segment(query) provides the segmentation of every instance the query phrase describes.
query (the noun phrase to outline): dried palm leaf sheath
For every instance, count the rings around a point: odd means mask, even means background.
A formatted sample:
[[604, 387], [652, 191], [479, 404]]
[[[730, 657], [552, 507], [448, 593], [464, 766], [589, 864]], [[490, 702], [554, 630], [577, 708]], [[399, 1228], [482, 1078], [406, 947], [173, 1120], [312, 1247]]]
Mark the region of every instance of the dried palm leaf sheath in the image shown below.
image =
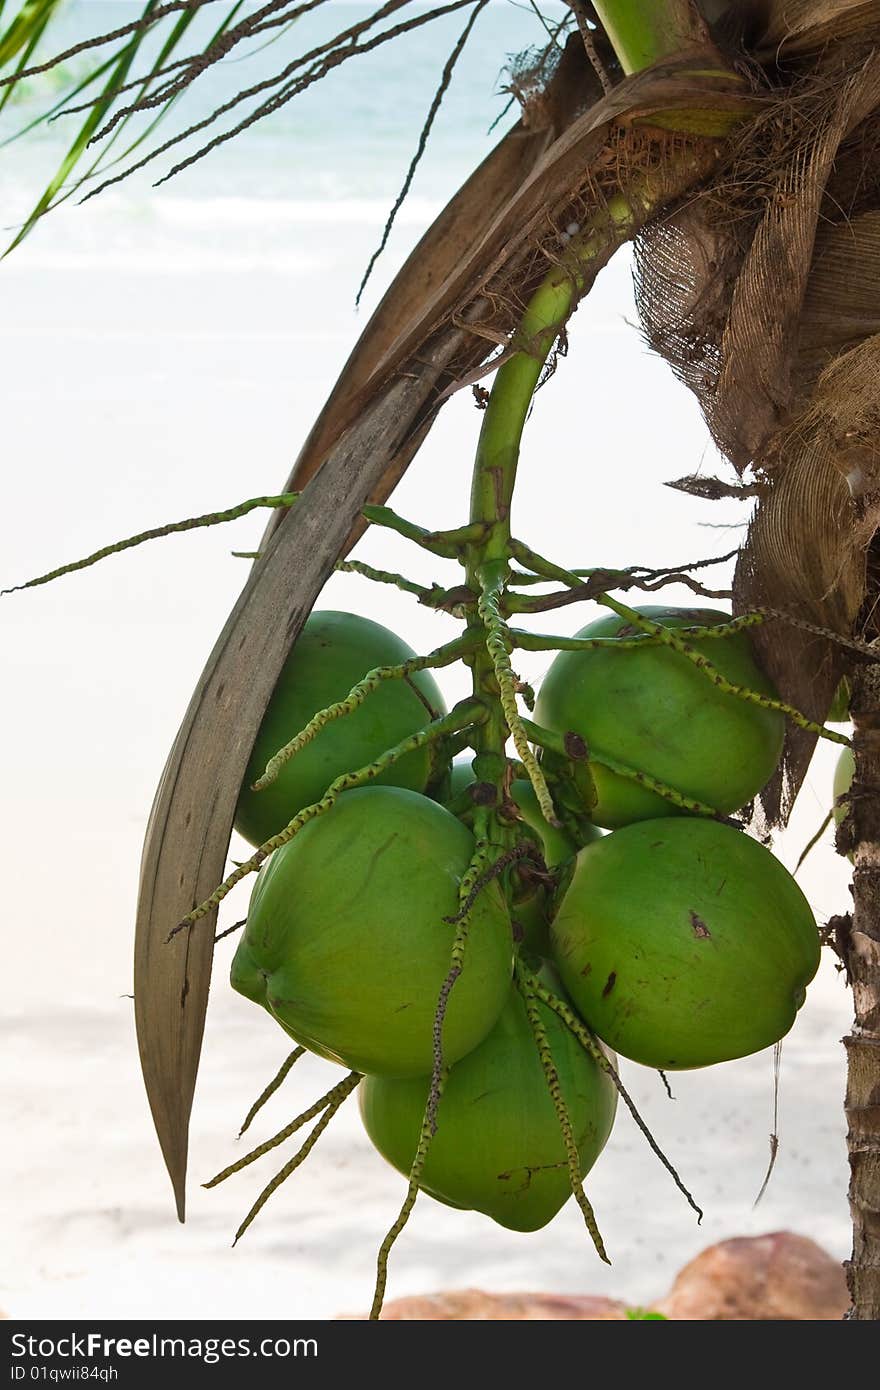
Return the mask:
[[837, 44], [850, 37], [861, 35], [876, 19], [876, 0], [777, 0], [773, 3], [760, 0], [768, 15], [766, 26], [755, 48], [760, 58], [786, 62], [801, 55], [821, 50], [830, 42]]
[[[279, 529], [266, 544], [205, 668], [169, 757], [152, 810], [143, 852], [135, 944], [135, 1010], [142, 1069], [157, 1131], [183, 1218], [188, 1126], [210, 980], [215, 915], [165, 943], [170, 927], [210, 893], [223, 877], [235, 806], [251, 747], [283, 661], [346, 540], [356, 514], [381, 476], [388, 458], [400, 451], [409, 423], [433, 392], [438, 364], [428, 364], [414, 377], [397, 379], [338, 444], [291, 517], [292, 525]], [[456, 346], [452, 334], [446, 350]]]
[[[877, 470], [872, 454], [878, 421], [876, 333], [880, 320], [880, 162], [864, 160], [866, 144], [880, 150], [880, 24], [874, 7], [872, 33], [844, 53], [838, 47], [802, 77], [795, 66], [789, 87], [769, 96], [764, 110], [695, 202], [668, 221], [645, 228], [637, 251], [639, 307], [649, 340], [697, 395], [715, 441], [740, 472], [753, 468], [761, 495], [736, 572], [736, 611], [764, 604], [807, 618], [832, 633], [850, 637], [866, 588], [864, 548], [879, 518], [869, 496]], [[845, 659], [834, 643], [777, 623], [756, 632], [755, 642], [784, 699], [819, 721], [825, 717]], [[781, 768], [761, 796], [762, 815], [771, 825], [785, 822], [816, 743], [814, 737], [790, 726]], [[799, 36], [806, 47], [812, 32], [803, 27]]]
[[[518, 307], [564, 250], [566, 227], [573, 217], [601, 211], [604, 196], [644, 179], [646, 170], [664, 168], [663, 184], [655, 180], [654, 199], [671, 201], [708, 173], [721, 153], [720, 141], [681, 136], [653, 126], [666, 115], [695, 105], [742, 111], [742, 97], [710, 79], [688, 76], [686, 59], [624, 82], [541, 152], [516, 132], [524, 151], [523, 166], [512, 158], [489, 163], [499, 179], [485, 219], [473, 228], [474, 242], [461, 254], [466, 222], [453, 208], [445, 215], [445, 231], [425, 241], [420, 295], [414, 259], [376, 316], [335, 393], [336, 404], [323, 413], [293, 477], [312, 476], [301, 501], [267, 536], [262, 554], [206, 666], [172, 751], [152, 811], [144, 849], [136, 929], [135, 1003], [141, 1061], [157, 1131], [183, 1218], [188, 1128], [210, 982], [213, 916], [164, 944], [169, 930], [222, 880], [236, 799], [253, 741], [281, 667], [322, 585], [345, 547], [367, 497], [384, 497], [409, 461], [432, 419], [441, 391], [477, 365], [517, 321]], [[593, 263], [596, 274], [616, 247], [610, 234], [606, 252]], [[458, 207], [477, 206], [473, 182]], [[697, 69], [713, 65], [704, 54], [690, 55]]]

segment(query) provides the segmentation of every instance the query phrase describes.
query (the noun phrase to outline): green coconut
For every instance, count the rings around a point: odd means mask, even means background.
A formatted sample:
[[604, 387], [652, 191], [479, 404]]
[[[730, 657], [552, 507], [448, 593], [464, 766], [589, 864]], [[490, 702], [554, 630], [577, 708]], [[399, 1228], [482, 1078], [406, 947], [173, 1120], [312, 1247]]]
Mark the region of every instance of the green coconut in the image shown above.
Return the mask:
[[766, 848], [739, 831], [709, 819], [664, 819], [639, 823], [619, 830], [582, 850], [551, 927], [553, 955], [561, 976], [582, 1018], [596, 1034], [623, 1056], [660, 1070], [695, 1068], [751, 1054], [780, 1040], [790, 1029], [819, 963], [819, 937], [811, 911], [795, 880]]
[[[439, 1107], [436, 1132], [426, 1159], [421, 1185], [428, 1194], [447, 1204], [477, 1210], [509, 1229], [529, 1232], [545, 1226], [571, 1196], [565, 1148], [558, 1119], [520, 994], [513, 988], [499, 1020], [484, 1042], [451, 1069]], [[554, 1012], [538, 1004], [578, 1148], [582, 1177], [591, 1169], [610, 1135], [618, 1096], [612, 1081], [587, 1054]], [[402, 1173], [409, 1175], [430, 1090], [427, 1079], [401, 1080], [367, 1076], [359, 1088], [361, 1114], [368, 1135], [381, 1154]], [[557, 980], [547, 979], [561, 994]]]
[[[448, 973], [456, 926], [445, 919], [458, 913], [460, 884], [476, 843], [468, 829], [436, 802], [405, 789], [371, 787], [346, 792], [329, 812], [310, 823], [266, 862], [255, 885], [245, 930], [232, 966], [232, 987], [265, 1006], [294, 1039], [319, 1054], [357, 1071], [404, 1076], [431, 1073], [433, 1026], [440, 989]], [[512, 933], [506, 905], [497, 883], [489, 883], [473, 903], [463, 971], [450, 998], [443, 1033], [444, 1051], [452, 1063], [483, 1041], [506, 1001], [512, 968]]]
[[[281, 672], [254, 743], [237, 806], [234, 828], [255, 846], [263, 843], [283, 829], [301, 809], [321, 799], [334, 778], [366, 765], [447, 710], [439, 689], [430, 672], [417, 672], [406, 681], [397, 679], [382, 682], [354, 712], [327, 724], [316, 737], [281, 768], [276, 779], [259, 793], [251, 789], [271, 758], [306, 726], [315, 713], [342, 699], [372, 668], [403, 663], [416, 655], [406, 643], [382, 625], [354, 614], [319, 610], [309, 616]], [[408, 754], [376, 778], [377, 782], [423, 792], [432, 773], [432, 753], [427, 747]]]
[[[784, 734], [784, 716], [718, 690], [685, 656], [663, 645], [647, 645], [642, 649], [616, 647], [613, 639], [635, 637], [638, 631], [615, 614], [583, 627], [577, 637], [610, 639], [606, 648], [558, 653], [541, 685], [535, 709], [535, 721], [560, 734], [577, 732], [597, 756], [603, 754], [725, 814], [741, 807], [757, 793], [774, 772], [781, 753]], [[596, 824], [612, 829], [640, 820], [680, 814], [679, 808], [655, 793], [592, 762], [597, 799], [591, 813]], [[774, 697], [775, 690], [756, 664], [745, 632], [691, 643], [731, 682]], [[729, 621], [729, 615], [715, 610], [645, 606], [638, 612], [667, 627], [714, 626]]]

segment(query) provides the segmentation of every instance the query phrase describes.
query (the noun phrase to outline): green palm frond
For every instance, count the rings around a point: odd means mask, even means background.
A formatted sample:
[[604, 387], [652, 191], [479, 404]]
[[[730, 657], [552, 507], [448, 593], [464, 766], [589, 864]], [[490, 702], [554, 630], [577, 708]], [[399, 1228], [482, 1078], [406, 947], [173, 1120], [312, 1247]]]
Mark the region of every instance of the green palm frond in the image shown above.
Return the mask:
[[[103, 38], [122, 44], [111, 57], [103, 60], [72, 88], [11, 138], [19, 138], [39, 124], [64, 114], [79, 95], [103, 78], [103, 84], [97, 94], [80, 106], [87, 114], [51, 179], [6, 251], [16, 247], [45, 213], [74, 194], [99, 168], [107, 166], [109, 151], [129, 121], [128, 113], [116, 124], [113, 137], [104, 144], [99, 155], [71, 182], [67, 182], [83, 159], [97, 131], [108, 120], [146, 39], [154, 34], [155, 26], [174, 16], [168, 34], [146, 73], [133, 83], [136, 103], [148, 99], [160, 77], [172, 66], [171, 59], [201, 7], [216, 0], [176, 0], [171, 4], [148, 0], [138, 19]], [[24, 54], [31, 55], [61, 0], [31, 0], [30, 9], [43, 8], [31, 27]], [[172, 94], [161, 106], [158, 115], [120, 157], [124, 157], [146, 139], [171, 108], [176, 94]], [[217, 43], [242, 7], [243, 0], [236, 0], [205, 48]], [[0, 103], [15, 89], [15, 82], [30, 74], [39, 76], [21, 62], [0, 96]], [[44, 65], [51, 69], [74, 52], [68, 49]], [[74, 47], [80, 51], [101, 46], [96, 39]], [[12, 34], [14, 25], [6, 33]]]
[[[13, 75], [17, 77], [26, 67], [53, 15], [58, 9], [63, 0], [27, 0], [7, 28], [0, 35], [0, 71], [20, 55]], [[14, 91], [14, 86], [10, 85], [0, 93], [0, 113]], [[0, 18], [5, 7], [5, 0], [0, 5]]]
[[[20, 65], [23, 69], [50, 20], [62, 4], [62, 0], [25, 0], [6, 28], [0, 31], [0, 71], [21, 54]], [[4, 0], [0, 7], [0, 20], [6, 7]]]

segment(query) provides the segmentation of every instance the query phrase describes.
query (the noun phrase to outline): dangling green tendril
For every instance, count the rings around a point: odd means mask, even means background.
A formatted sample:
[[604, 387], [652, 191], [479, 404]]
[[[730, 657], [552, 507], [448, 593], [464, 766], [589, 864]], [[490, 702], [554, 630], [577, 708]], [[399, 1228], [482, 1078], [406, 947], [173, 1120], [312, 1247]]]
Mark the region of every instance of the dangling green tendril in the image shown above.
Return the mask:
[[496, 875], [492, 873], [492, 846], [486, 839], [478, 837], [474, 852], [459, 886], [459, 912], [445, 921], [457, 926], [450, 957], [450, 967], [439, 994], [432, 1027], [433, 1049], [433, 1065], [428, 1097], [423, 1116], [418, 1146], [411, 1170], [406, 1196], [397, 1219], [386, 1236], [378, 1253], [376, 1284], [370, 1319], [379, 1319], [387, 1281], [388, 1256], [396, 1240], [406, 1225], [417, 1198], [421, 1178], [430, 1145], [437, 1130], [437, 1114], [449, 1072], [443, 1060], [442, 1031], [451, 991], [463, 970], [469, 929], [469, 914], [479, 892]]
[[361, 1078], [359, 1073], [350, 1073], [348, 1077], [335, 1088], [336, 1093], [324, 1111], [311, 1133], [297, 1152], [266, 1186], [260, 1194], [236, 1232], [232, 1246], [236, 1245], [268, 1200], [281, 1184], [304, 1162], [327, 1127], [344, 1102], [359, 1083]]
[[659, 1147], [622, 1082], [618, 1072], [596, 1038], [583, 1022], [565, 1002], [519, 962], [518, 967], [536, 996], [560, 1018], [591, 1058], [612, 1081], [635, 1122], [645, 1137], [652, 1151], [672, 1177], [675, 1184], [697, 1216], [699, 1225], [703, 1217], [703, 1212], [681, 1179], [674, 1166]]
[[443, 920], [448, 924], [457, 926], [450, 955], [450, 966], [440, 990], [432, 1024], [432, 1070], [427, 1111], [432, 1135], [436, 1132], [436, 1115], [440, 1097], [440, 1079], [446, 1070], [443, 1053], [443, 1029], [450, 996], [455, 983], [463, 971], [470, 924], [470, 911], [482, 886], [489, 881], [486, 867], [492, 850], [487, 841], [478, 838], [472, 857], [459, 885], [459, 912]]
[[[515, 647], [522, 650], [543, 651], [631, 650], [663, 645], [662, 637], [646, 632], [640, 633], [630, 638], [603, 637], [582, 638], [551, 634], [537, 634], [509, 626], [507, 630]], [[675, 629], [679, 634], [693, 640], [715, 639], [729, 636], [766, 620], [764, 615], [756, 616], [750, 613], [726, 623], [711, 627], [703, 626], [690, 626]]]
[[537, 996], [530, 982], [528, 973], [518, 960], [516, 964], [516, 983], [523, 1001], [548, 1088], [559, 1122], [567, 1157], [571, 1190], [581, 1210], [586, 1225], [600, 1258], [610, 1264], [592, 1207], [583, 1189], [579, 1155], [571, 1124], [571, 1120], [543, 1022], [536, 1003]]
[[[592, 600], [609, 608], [633, 626], [653, 636], [663, 645], [670, 647], [688, 660], [722, 692], [769, 710], [774, 710], [784, 714], [797, 726], [829, 741], [851, 747], [851, 739], [810, 719], [794, 707], [784, 702], [731, 682], [701, 653], [692, 648], [675, 630], [655, 622], [606, 594], [595, 594]], [[577, 578], [573, 573], [553, 564], [520, 542], [511, 540], [511, 552], [521, 563], [529, 565], [538, 573], [542, 572], [571, 586]]]
[[432, 591], [397, 573], [377, 569], [361, 561], [347, 560], [336, 563], [336, 572], [353, 573], [372, 581], [393, 586], [404, 592], [411, 594], [422, 600], [430, 595]]
[[360, 1074], [351, 1072], [342, 1082], [338, 1083], [281, 1130], [202, 1185], [207, 1189], [215, 1187], [233, 1175], [241, 1171], [270, 1151], [283, 1143], [306, 1124], [320, 1114], [339, 1097], [344, 1098], [354, 1086]]
[[[635, 565], [613, 570], [593, 568], [574, 568], [568, 572], [580, 580], [589, 580], [599, 573], [606, 575], [617, 575], [630, 581], [634, 578], [655, 579], [670, 577], [671, 581], [694, 571], [716, 566], [728, 562], [740, 553], [736, 548], [721, 555], [672, 566], [653, 569], [647, 566]], [[518, 570], [511, 573], [511, 584], [520, 587], [529, 587], [550, 582], [548, 576], [531, 573], [523, 570]]]
[[595, 753], [591, 750], [589, 758], [590, 762], [598, 765], [623, 778], [634, 782], [684, 811], [690, 814], [720, 819], [722, 814], [711, 806], [698, 800], [688, 797], [669, 785], [644, 772], [632, 768], [604, 754]]
[[244, 877], [257, 871], [270, 854], [294, 838], [305, 825], [329, 811], [343, 792], [366, 785], [407, 754], [425, 746], [448, 733], [479, 724], [486, 718], [486, 707], [478, 700], [469, 700], [461, 703], [447, 715], [415, 733], [384, 753], [372, 763], [354, 772], [343, 774], [331, 784], [323, 798], [300, 811], [283, 830], [262, 844], [249, 859], [240, 863], [209, 897], [199, 904], [172, 929], [166, 938], [166, 944], [187, 927], [196, 923], [210, 913]]
[[256, 1116], [271, 1097], [281, 1086], [295, 1063], [306, 1053], [307, 1049], [299, 1045], [287, 1058], [275, 1076], [269, 1083], [251, 1107], [239, 1131], [238, 1138], [242, 1136], [248, 1129]]
[[[718, 818], [720, 814], [716, 809], [703, 802], [686, 796], [673, 787], [646, 773], [630, 767], [607, 755], [594, 752], [592, 748], [587, 748], [587, 764], [596, 764], [653, 792], [685, 812], [706, 817]], [[565, 759], [572, 758], [564, 737], [527, 719], [522, 719], [523, 727], [530, 741]]]
[[[410, 1172], [407, 1192], [397, 1218], [384, 1238], [377, 1255], [377, 1268], [374, 1294], [368, 1320], [379, 1320], [387, 1285], [388, 1261], [393, 1245], [407, 1224], [418, 1195], [422, 1173], [434, 1133], [431, 1114], [431, 1098], [429, 1098], [422, 1121], [417, 1149]], [[437, 1081], [437, 1099], [433, 1108], [435, 1114], [448, 1077], [448, 1070], [444, 1069]]]
[[39, 577], [0, 592], [6, 594], [45, 584], [70, 573], [87, 568], [110, 556], [138, 546], [146, 542], [173, 534], [216, 525], [236, 520], [259, 508], [281, 509], [290, 507], [299, 499], [300, 493], [286, 493], [278, 495], [253, 498], [225, 511], [210, 513], [157, 527], [104, 547], [87, 557], [60, 567]]
[[316, 713], [305, 727], [270, 759], [263, 773], [253, 785], [253, 790], [262, 790], [276, 779], [282, 767], [308, 744], [329, 724], [337, 719], [353, 713], [379, 685], [388, 680], [403, 679], [425, 669], [438, 669], [451, 664], [463, 654], [473, 650], [474, 641], [466, 636], [438, 648], [425, 656], [412, 658], [402, 663], [375, 668], [353, 687], [345, 698]]

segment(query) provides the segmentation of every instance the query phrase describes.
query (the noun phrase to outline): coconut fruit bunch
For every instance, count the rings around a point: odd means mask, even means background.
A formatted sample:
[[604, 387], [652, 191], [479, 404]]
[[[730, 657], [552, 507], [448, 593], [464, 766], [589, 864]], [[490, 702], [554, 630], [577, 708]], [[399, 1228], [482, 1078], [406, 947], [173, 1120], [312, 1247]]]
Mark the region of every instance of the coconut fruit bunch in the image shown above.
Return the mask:
[[[530, 783], [510, 776], [505, 806], [543, 866], [536, 880], [511, 869], [479, 878], [463, 899], [476, 848], [469, 818], [484, 792], [467, 763], [450, 765], [447, 744], [426, 744], [396, 761], [367, 785], [344, 790], [264, 862], [232, 969], [232, 986], [265, 1008], [298, 1044], [362, 1076], [358, 1089], [364, 1127], [380, 1153], [406, 1175], [431, 1129], [418, 1186], [444, 1204], [481, 1211], [509, 1229], [534, 1230], [549, 1222], [571, 1194], [572, 1140], [581, 1179], [605, 1146], [616, 1113], [615, 1054], [661, 1069], [700, 1067], [758, 1051], [787, 1033], [818, 965], [818, 934], [810, 909], [793, 879], [769, 851], [724, 820], [763, 787], [780, 756], [784, 725], [778, 711], [725, 693], [679, 653], [664, 646], [627, 644], [627, 627], [614, 618], [586, 627], [580, 636], [605, 639], [594, 648], [560, 653], [538, 692], [534, 721], [579, 756], [543, 750], [543, 766], [559, 812], [557, 827], [545, 821]], [[406, 662], [413, 654], [391, 631], [351, 614], [315, 612], [295, 645], [260, 728], [239, 802], [236, 828], [254, 844], [264, 844], [352, 768], [364, 767], [445, 711], [441, 693], [428, 671], [377, 684], [350, 714], [324, 724], [261, 791], [252, 788], [270, 760], [316, 713], [343, 699], [369, 669]], [[742, 632], [703, 642], [722, 677], [761, 695], [773, 694]], [[701, 610], [643, 609], [667, 627], [721, 625], [727, 615]], [[535, 986], [524, 991], [514, 978], [517, 960]], [[469, 921], [464, 951], [455, 948], [463, 915]], [[714, 808], [717, 817], [688, 813], [692, 803]], [[582, 1024], [601, 1045], [584, 1048]], [[569, 1116], [568, 1146], [559, 1108]]]
[[[428, 748], [406, 755], [367, 786], [349, 790], [269, 857], [258, 876], [231, 974], [233, 987], [265, 1008], [292, 1038], [316, 1054], [364, 1075], [359, 1090], [365, 1128], [382, 1154], [407, 1174], [416, 1153], [435, 1068], [438, 1000], [447, 991], [442, 1027], [442, 1060], [449, 1070], [420, 1187], [444, 1203], [482, 1211], [505, 1226], [528, 1231], [547, 1224], [571, 1194], [566, 1149], [523, 999], [513, 986], [515, 942], [505, 891], [497, 879], [484, 884], [468, 908], [468, 935], [460, 977], [449, 980], [464, 879], [476, 848], [472, 830], [435, 797], [449, 794], [449, 768]], [[253, 843], [263, 843], [284, 828], [301, 809], [320, 801], [335, 778], [376, 758], [444, 711], [443, 697], [429, 672], [379, 684], [353, 713], [329, 723], [260, 791], [251, 790], [270, 758], [320, 711], [345, 697], [371, 668], [398, 664], [414, 655], [397, 636], [374, 622], [345, 613], [314, 612], [306, 624], [282, 673], [255, 744], [238, 806], [236, 828]], [[613, 1082], [545, 1004], [536, 1004], [571, 1121], [582, 1175], [590, 1168], [609, 1137], [617, 1100]], [[562, 992], [555, 974], [543, 967], [554, 988]]]

